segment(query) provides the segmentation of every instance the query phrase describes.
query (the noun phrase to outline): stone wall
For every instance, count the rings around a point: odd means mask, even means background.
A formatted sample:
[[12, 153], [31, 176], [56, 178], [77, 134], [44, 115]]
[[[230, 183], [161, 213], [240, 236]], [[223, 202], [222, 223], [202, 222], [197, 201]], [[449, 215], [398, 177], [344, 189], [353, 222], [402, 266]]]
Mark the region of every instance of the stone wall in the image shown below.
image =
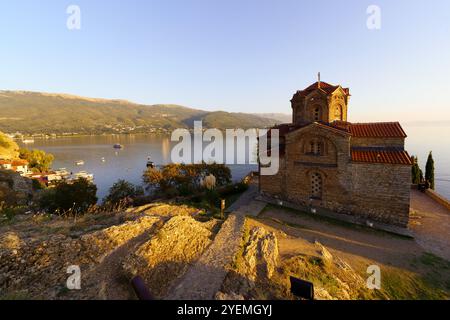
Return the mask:
[[410, 166], [400, 165], [376, 164], [356, 164], [355, 162], [352, 166], [352, 183], [353, 187], [351, 212], [358, 215], [382, 222], [396, 225], [406, 227], [409, 220], [410, 196], [411, 172]]
[[[371, 220], [403, 227], [407, 226], [409, 219], [409, 208], [411, 172], [410, 166], [401, 165], [352, 163], [349, 156], [350, 150], [349, 136], [339, 134], [315, 125], [299, 130], [287, 136], [286, 141], [286, 152], [280, 164], [280, 172], [276, 176], [260, 176], [260, 190], [262, 194], [301, 205], [328, 209], [338, 213], [354, 215]], [[319, 156], [312, 155], [305, 152], [305, 143], [312, 138], [320, 138], [323, 142], [323, 154]], [[312, 199], [311, 175], [318, 172], [322, 177], [322, 195], [320, 199]]]
[[260, 191], [264, 193], [269, 194], [273, 197], [279, 198], [283, 198], [283, 191], [285, 188], [285, 174], [286, 176], [285, 167], [285, 158], [281, 156], [280, 160], [280, 164], [279, 171], [277, 175], [259, 175], [259, 181]]
[[[344, 134], [338, 135], [334, 132], [316, 125], [311, 126], [297, 131], [288, 136], [286, 148], [286, 187], [283, 193], [286, 200], [304, 205], [312, 204], [329, 208], [338, 211], [343, 211], [342, 204], [348, 201], [351, 189], [350, 180], [348, 179], [349, 173], [349, 136]], [[322, 196], [320, 200], [311, 200], [311, 176], [317, 172], [321, 175], [323, 184], [322, 191]], [[304, 145], [313, 137], [320, 139], [323, 143], [323, 153], [319, 156], [308, 154], [307, 150]]]

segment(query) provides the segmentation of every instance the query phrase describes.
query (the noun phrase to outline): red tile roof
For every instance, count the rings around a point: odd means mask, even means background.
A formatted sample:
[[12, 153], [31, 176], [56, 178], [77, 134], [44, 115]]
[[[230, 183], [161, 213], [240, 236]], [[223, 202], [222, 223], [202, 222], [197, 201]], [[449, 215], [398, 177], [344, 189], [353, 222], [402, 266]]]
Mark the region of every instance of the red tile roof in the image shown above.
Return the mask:
[[395, 137], [406, 138], [407, 136], [401, 126], [398, 122], [382, 122], [378, 123], [351, 123], [349, 126], [349, 130], [353, 137], [369, 137], [384, 138]]
[[15, 167], [18, 166], [22, 166], [30, 164], [28, 162], [28, 161], [20, 159], [17, 159], [13, 160], [0, 160], [0, 165], [10, 164], [10, 165]]
[[12, 166], [21, 166], [28, 165], [28, 161], [27, 160], [23, 160], [21, 159], [19, 160], [13, 160], [12, 162]]
[[[363, 123], [353, 123], [342, 121], [336, 121], [331, 124], [319, 122], [318, 124], [322, 126], [350, 133], [353, 137], [374, 138], [404, 138], [408, 137], [398, 122]], [[284, 136], [288, 133], [292, 132], [311, 124], [296, 125], [292, 124], [282, 124], [271, 128], [268, 132], [270, 138], [270, 130], [278, 128], [280, 137]]]
[[383, 150], [375, 151], [351, 150], [352, 162], [371, 163], [393, 164], [408, 165], [412, 165], [411, 159], [408, 153], [405, 151]]
[[[315, 90], [319, 88], [329, 94], [333, 93], [339, 86], [340, 85], [332, 85], [328, 83], [321, 81], [320, 84], [317, 82], [314, 83], [305, 89], [304, 90], [300, 90], [294, 95], [294, 99], [298, 97], [302, 97], [306, 96]], [[344, 92], [348, 95], [350, 95], [350, 91], [349, 88], [343, 88]]]

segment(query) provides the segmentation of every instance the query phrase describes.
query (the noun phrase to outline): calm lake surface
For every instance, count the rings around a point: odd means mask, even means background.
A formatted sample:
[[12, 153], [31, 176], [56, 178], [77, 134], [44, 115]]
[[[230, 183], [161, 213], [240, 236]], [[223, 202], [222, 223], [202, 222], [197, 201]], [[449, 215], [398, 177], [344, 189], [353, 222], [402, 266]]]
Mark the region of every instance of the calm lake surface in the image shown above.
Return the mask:
[[[27, 148], [34, 148], [43, 150], [54, 155], [53, 169], [65, 168], [74, 173], [85, 171], [94, 174], [94, 181], [98, 188], [97, 196], [100, 200], [106, 196], [110, 187], [119, 179], [123, 179], [138, 185], [142, 185], [142, 175], [146, 168], [147, 159], [150, 155], [152, 161], [157, 165], [162, 165], [170, 163], [172, 147], [178, 143], [170, 141], [170, 137], [140, 134], [135, 135], [84, 136], [76, 137], [60, 137], [52, 139], [35, 139], [35, 143], [26, 145]], [[250, 172], [258, 169], [257, 165], [247, 164], [230, 166], [233, 180], [238, 181], [245, 177]], [[119, 150], [112, 148], [115, 143], [123, 144], [124, 148]], [[82, 160], [86, 163], [81, 166], [75, 165], [78, 160]], [[245, 150], [239, 150], [236, 152], [245, 152]]]
[[435, 173], [436, 191], [450, 200], [450, 126], [446, 126], [442, 125], [438, 126], [414, 126], [402, 125], [408, 136], [406, 143], [406, 149], [410, 155], [415, 155], [419, 157], [419, 164], [422, 170], [425, 172], [425, 165], [429, 152], [432, 151], [435, 164]]
[[[170, 141], [170, 137], [147, 135], [116, 135], [114, 136], [98, 136], [68, 137], [52, 139], [36, 139], [34, 144], [27, 145], [27, 147], [41, 149], [53, 154], [55, 158], [53, 169], [64, 168], [75, 173], [83, 170], [94, 174], [96, 184], [98, 188], [98, 196], [101, 200], [108, 192], [113, 183], [120, 179], [124, 179], [138, 185], [142, 185], [142, 175], [146, 167], [147, 156], [151, 156], [153, 162], [157, 165], [169, 164], [172, 146], [176, 145]], [[425, 164], [429, 151], [433, 151], [433, 155], [435, 160], [436, 188], [438, 192], [450, 199], [450, 126], [411, 126], [403, 125], [408, 135], [406, 147], [410, 155], [417, 155], [422, 169], [424, 170]], [[247, 164], [230, 166], [234, 180], [237, 181], [241, 179], [251, 171], [257, 169], [256, 165]], [[124, 149], [120, 150], [113, 149], [113, 145], [117, 143], [123, 144]], [[79, 167], [74, 163], [79, 160], [85, 161], [85, 165]], [[239, 150], [240, 153], [246, 150]]]

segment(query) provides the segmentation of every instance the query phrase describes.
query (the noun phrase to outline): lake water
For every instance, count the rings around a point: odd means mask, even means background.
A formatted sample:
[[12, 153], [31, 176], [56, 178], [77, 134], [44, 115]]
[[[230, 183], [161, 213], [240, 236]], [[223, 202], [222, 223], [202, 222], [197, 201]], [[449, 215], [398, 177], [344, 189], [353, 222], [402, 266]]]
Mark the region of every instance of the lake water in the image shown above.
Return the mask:
[[402, 125], [408, 136], [406, 143], [406, 148], [410, 155], [415, 155], [419, 157], [419, 164], [422, 170], [425, 172], [425, 165], [429, 152], [432, 151], [435, 164], [435, 175], [436, 191], [450, 200], [450, 126], [439, 125], [433, 126], [422, 126]]
[[[119, 179], [124, 179], [135, 184], [142, 184], [142, 175], [146, 167], [147, 156], [151, 156], [156, 165], [170, 164], [170, 155], [173, 144], [168, 137], [149, 135], [117, 135], [115, 136], [98, 136], [68, 137], [52, 139], [36, 139], [34, 143], [26, 147], [41, 149], [53, 154], [55, 158], [53, 169], [66, 168], [74, 173], [83, 170], [94, 174], [96, 184], [98, 188], [98, 196], [101, 200], [107, 193], [111, 185]], [[450, 199], [450, 126], [431, 127], [427, 126], [403, 126], [408, 135], [406, 147], [409, 153], [419, 157], [420, 166], [424, 171], [425, 163], [429, 151], [433, 151], [435, 161], [436, 187], [438, 192]], [[230, 166], [234, 180], [237, 181], [241, 179], [251, 171], [257, 169], [256, 165], [247, 164]], [[124, 145], [124, 149], [120, 150], [112, 149], [115, 142]], [[78, 160], [85, 160], [85, 166], [78, 166], [74, 163]], [[101, 162], [104, 157], [106, 162]]]
[[[142, 175], [146, 168], [147, 159], [150, 155], [152, 161], [157, 165], [162, 165], [170, 163], [172, 147], [177, 143], [170, 142], [170, 137], [150, 135], [113, 135], [109, 136], [94, 136], [64, 137], [52, 139], [35, 139], [35, 143], [26, 145], [27, 148], [34, 148], [43, 150], [54, 155], [53, 169], [65, 168], [74, 173], [81, 171], [86, 171], [94, 174], [94, 181], [98, 188], [97, 196], [101, 199], [108, 194], [109, 189], [118, 179], [123, 179], [138, 185], [142, 185]], [[248, 173], [257, 169], [257, 165], [248, 164], [244, 165], [230, 165], [233, 180], [238, 181], [245, 177]], [[115, 143], [123, 144], [124, 148], [119, 150], [112, 148]], [[76, 165], [77, 160], [82, 160], [86, 163], [82, 166]], [[245, 152], [245, 150], [240, 150], [236, 152]]]

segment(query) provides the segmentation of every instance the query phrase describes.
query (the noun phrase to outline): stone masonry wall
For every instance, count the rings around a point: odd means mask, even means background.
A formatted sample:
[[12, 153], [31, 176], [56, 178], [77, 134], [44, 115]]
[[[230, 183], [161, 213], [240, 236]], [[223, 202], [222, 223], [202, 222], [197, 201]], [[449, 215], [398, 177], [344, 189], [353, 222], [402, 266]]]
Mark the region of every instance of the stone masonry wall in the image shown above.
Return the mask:
[[[411, 167], [403, 165], [378, 164], [366, 163], [351, 163], [350, 158], [350, 137], [313, 125], [296, 131], [286, 137], [286, 152], [281, 162], [279, 174], [274, 176], [260, 176], [260, 190], [263, 194], [304, 206], [311, 206], [328, 209], [337, 213], [353, 215], [371, 220], [403, 227], [407, 226], [409, 219]], [[322, 177], [322, 199], [312, 199], [311, 175], [318, 172]], [[323, 154], [318, 156], [305, 152], [305, 147], [311, 139], [323, 141]], [[403, 139], [394, 139], [386, 143], [398, 144], [403, 143]]]
[[[317, 126], [312, 126], [304, 130], [300, 130], [288, 136], [286, 150], [286, 187], [283, 193], [286, 200], [304, 205], [308, 205], [312, 204], [318, 206], [325, 207], [338, 212], [345, 210], [342, 203], [347, 203], [350, 195], [351, 189], [349, 174], [349, 137], [344, 135], [338, 135], [334, 132]], [[320, 173], [323, 182], [322, 195], [322, 200], [311, 200], [311, 175], [314, 173]], [[320, 156], [316, 156], [305, 153], [304, 145], [308, 144], [308, 140], [315, 137], [319, 138], [323, 143], [324, 153]]]
[[285, 164], [284, 157], [280, 157], [280, 162], [279, 171], [277, 175], [260, 175], [259, 178], [260, 191], [266, 194], [276, 198], [283, 198], [283, 193], [285, 182]]
[[409, 219], [410, 197], [411, 171], [410, 166], [400, 165], [376, 164], [360, 164], [354, 163], [352, 166], [352, 183], [353, 187], [351, 212], [360, 216], [369, 218], [378, 221], [405, 227], [407, 226]]

